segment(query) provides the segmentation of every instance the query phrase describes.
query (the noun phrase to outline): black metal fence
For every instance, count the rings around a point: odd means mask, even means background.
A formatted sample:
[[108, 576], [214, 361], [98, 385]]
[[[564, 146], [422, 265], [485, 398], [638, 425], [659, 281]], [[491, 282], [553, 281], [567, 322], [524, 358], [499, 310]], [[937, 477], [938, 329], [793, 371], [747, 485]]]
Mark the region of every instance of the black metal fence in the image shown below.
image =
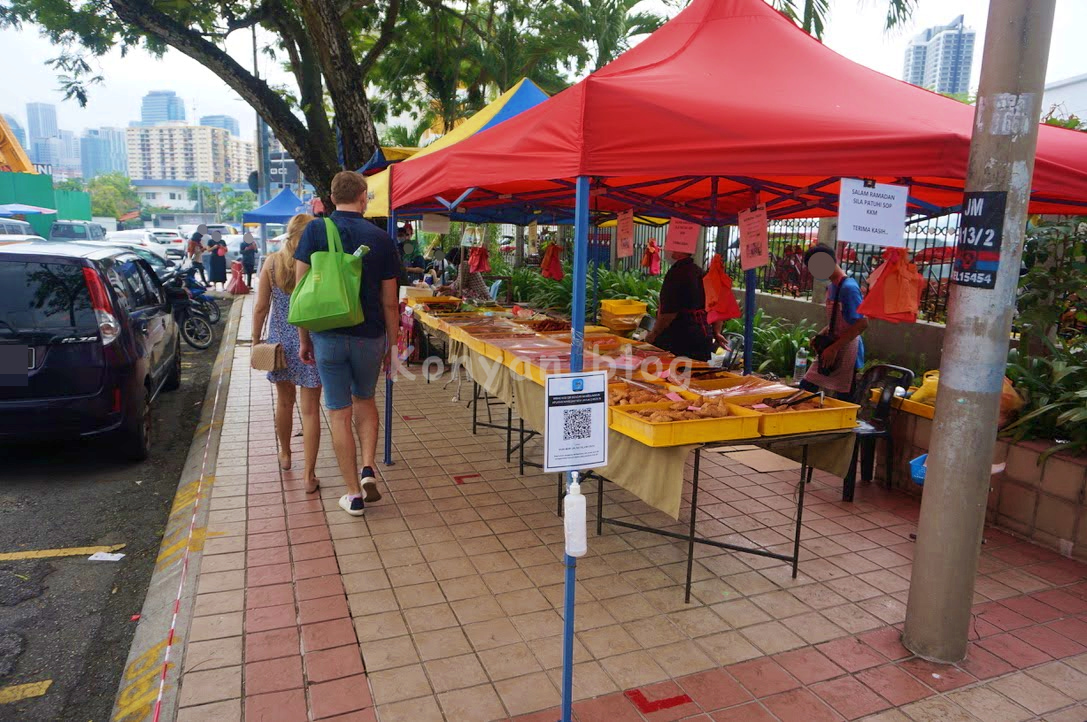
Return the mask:
[[[906, 227], [906, 246], [924, 281], [919, 319], [941, 323], [945, 320], [950, 277], [959, 218], [958, 214], [908, 223]], [[814, 282], [803, 263], [803, 252], [819, 239], [820, 219], [789, 219], [772, 221], [769, 228], [770, 263], [756, 270], [757, 288], [762, 292], [808, 300], [822, 300], [812, 298]], [[718, 228], [706, 228], [705, 254], [701, 264], [706, 268], [714, 254], [720, 251], [735, 288], [742, 288], [743, 278], [739, 254], [738, 228], [723, 227], [723, 235], [718, 242]], [[862, 290], [867, 291], [867, 276], [883, 261], [880, 247], [839, 242], [836, 251], [843, 269], [861, 283]], [[628, 258], [617, 259], [615, 266], [620, 270], [643, 271], [642, 260], [651, 238], [661, 250], [661, 273], [666, 272], [668, 264], [662, 252], [668, 226], [635, 225], [634, 253]], [[610, 249], [614, 239], [615, 227], [593, 229], [590, 240], [589, 263], [596, 261], [602, 267], [610, 267]], [[512, 244], [503, 248], [503, 257], [512, 265], [514, 258]], [[541, 232], [541, 240], [546, 235], [559, 235], [550, 231]], [[570, 249], [567, 245], [566, 256], [569, 261]], [[835, 236], [832, 228], [827, 235]]]

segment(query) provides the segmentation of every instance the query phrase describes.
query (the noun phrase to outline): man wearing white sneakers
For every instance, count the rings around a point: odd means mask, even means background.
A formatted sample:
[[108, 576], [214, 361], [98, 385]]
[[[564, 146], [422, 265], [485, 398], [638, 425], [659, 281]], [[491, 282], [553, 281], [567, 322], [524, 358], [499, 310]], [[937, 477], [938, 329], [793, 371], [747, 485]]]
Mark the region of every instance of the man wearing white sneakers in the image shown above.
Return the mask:
[[[399, 320], [398, 284], [399, 260], [395, 245], [387, 233], [363, 217], [367, 199], [367, 182], [361, 174], [345, 171], [336, 174], [332, 182], [331, 197], [337, 208], [330, 216], [339, 233], [344, 253], [354, 254], [362, 245], [370, 249], [362, 256], [363, 276], [359, 294], [365, 320], [358, 325], [312, 333], [300, 328], [300, 356], [303, 362], [316, 365], [322, 384], [325, 405], [329, 412], [335, 455], [348, 492], [338, 503], [349, 515], [364, 515], [365, 504], [381, 499], [374, 471], [378, 432], [378, 413], [374, 397], [379, 373], [383, 363], [388, 374], [395, 374], [397, 359], [395, 354]], [[296, 283], [300, 284], [309, 269], [312, 254], [329, 250], [324, 219], [315, 219], [305, 227], [294, 256]], [[363, 468], [359, 473], [354, 432], [360, 440]]]

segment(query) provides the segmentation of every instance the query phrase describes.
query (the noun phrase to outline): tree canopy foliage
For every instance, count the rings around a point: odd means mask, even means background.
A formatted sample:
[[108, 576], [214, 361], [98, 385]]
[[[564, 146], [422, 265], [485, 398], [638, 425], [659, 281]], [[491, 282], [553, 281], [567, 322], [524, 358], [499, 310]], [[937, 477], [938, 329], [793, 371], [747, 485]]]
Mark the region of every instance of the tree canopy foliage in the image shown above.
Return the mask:
[[97, 176], [86, 183], [86, 190], [91, 195], [92, 215], [105, 217], [116, 218], [124, 214], [140, 208], [140, 199], [129, 178], [118, 172]]

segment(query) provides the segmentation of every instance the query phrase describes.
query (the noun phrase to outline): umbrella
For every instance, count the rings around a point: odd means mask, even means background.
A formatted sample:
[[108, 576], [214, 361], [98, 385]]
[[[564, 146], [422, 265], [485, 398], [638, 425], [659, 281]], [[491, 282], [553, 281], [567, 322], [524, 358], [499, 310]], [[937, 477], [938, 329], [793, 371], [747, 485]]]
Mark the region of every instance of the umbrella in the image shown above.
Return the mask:
[[36, 206], [17, 203], [0, 204], [0, 217], [7, 217], [17, 215], [52, 214], [56, 214], [58, 210]]

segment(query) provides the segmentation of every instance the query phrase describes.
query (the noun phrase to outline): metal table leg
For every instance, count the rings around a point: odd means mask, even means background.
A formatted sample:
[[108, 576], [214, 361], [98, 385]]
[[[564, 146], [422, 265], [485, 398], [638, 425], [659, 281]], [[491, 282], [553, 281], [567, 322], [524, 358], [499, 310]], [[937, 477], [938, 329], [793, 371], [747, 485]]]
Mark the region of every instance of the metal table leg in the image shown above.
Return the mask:
[[798, 573], [799, 553], [802, 529], [802, 517], [804, 505], [804, 497], [807, 484], [808, 475], [806, 474], [808, 453], [809, 446], [804, 443], [802, 451], [801, 471], [798, 495], [794, 548], [792, 564], [792, 578], [796, 580]]
[[688, 544], [688, 553], [685, 592], [685, 603], [690, 603], [690, 598], [693, 573], [693, 561], [695, 540], [696, 520], [700, 470], [701, 447], [695, 449], [694, 456], [693, 488], [691, 505]]

